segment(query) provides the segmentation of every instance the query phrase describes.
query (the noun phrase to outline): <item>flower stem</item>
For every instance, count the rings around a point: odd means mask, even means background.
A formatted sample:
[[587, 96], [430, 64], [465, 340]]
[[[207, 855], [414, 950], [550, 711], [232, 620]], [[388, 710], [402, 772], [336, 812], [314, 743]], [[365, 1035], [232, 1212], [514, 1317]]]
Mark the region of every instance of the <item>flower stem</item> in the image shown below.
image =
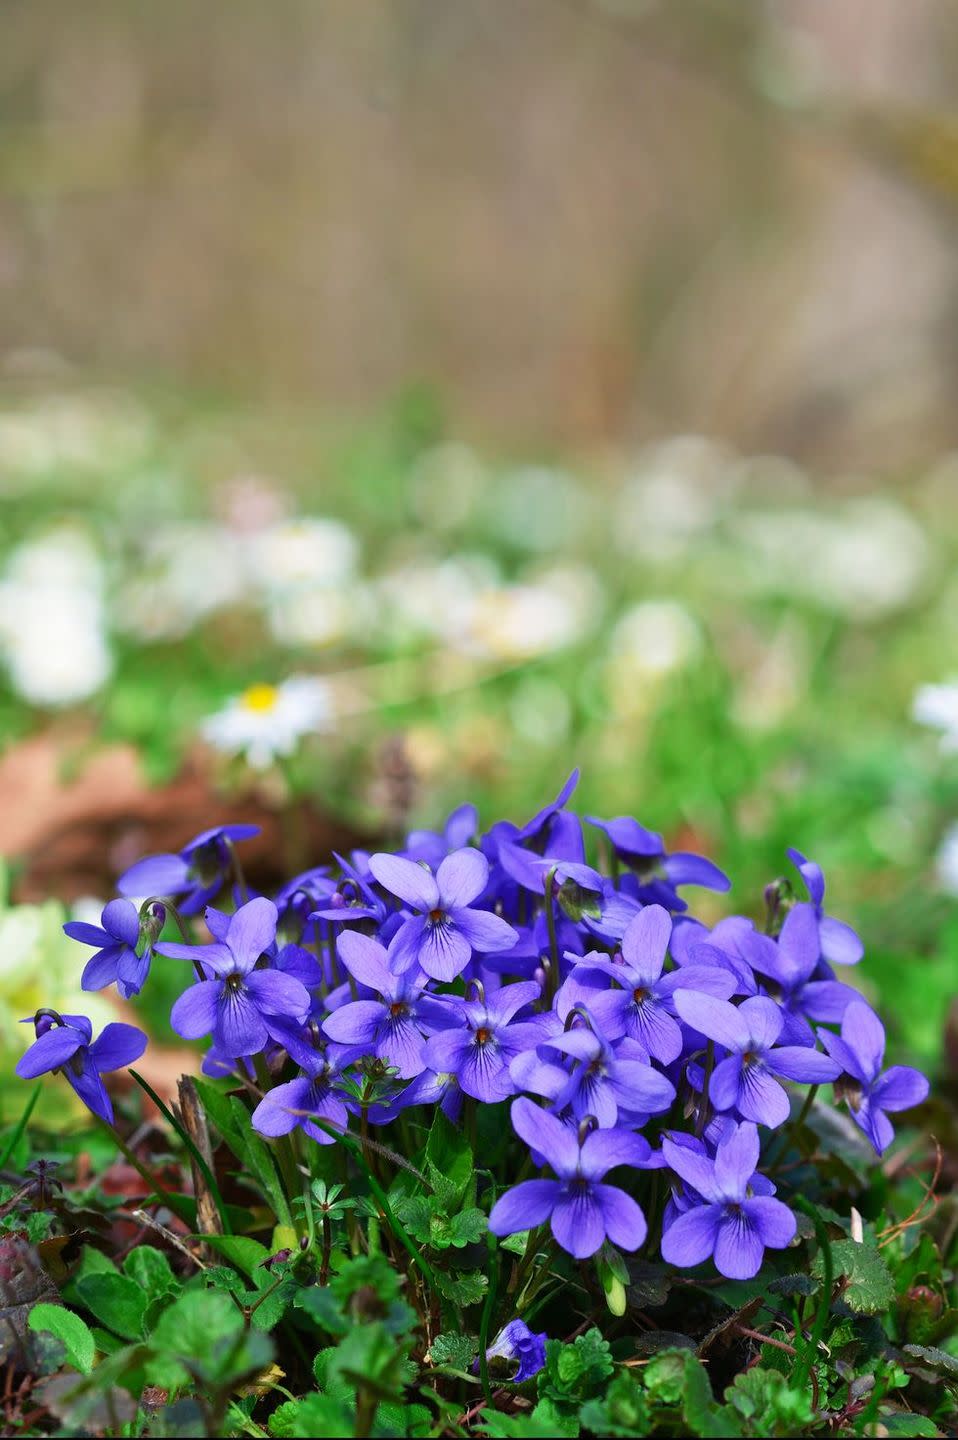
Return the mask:
[[559, 961], [554, 902], [554, 882], [556, 870], [553, 866], [545, 875], [545, 908], [550, 950], [550, 964], [545, 997], [551, 1007], [559, 982]]
[[700, 1137], [704, 1131], [709, 1109], [709, 1086], [714, 1066], [715, 1054], [714, 1040], [709, 1039], [707, 1047], [701, 1096], [696, 1119], [695, 1132], [696, 1136]]

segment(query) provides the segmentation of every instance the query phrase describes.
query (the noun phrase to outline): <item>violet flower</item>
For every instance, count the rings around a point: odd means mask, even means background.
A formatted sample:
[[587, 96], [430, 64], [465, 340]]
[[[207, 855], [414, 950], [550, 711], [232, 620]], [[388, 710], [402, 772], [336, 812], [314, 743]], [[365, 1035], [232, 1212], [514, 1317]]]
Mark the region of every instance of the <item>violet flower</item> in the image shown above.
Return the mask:
[[197, 914], [216, 897], [233, 866], [231, 843], [252, 837], [259, 833], [258, 825], [234, 824], [215, 827], [196, 836], [178, 853], [164, 853], [142, 859], [127, 870], [117, 882], [117, 888], [122, 896], [154, 896], [179, 898], [178, 909], [185, 915]]
[[598, 991], [588, 997], [587, 1007], [605, 1034], [614, 1039], [624, 1034], [641, 1043], [651, 1056], [664, 1064], [671, 1064], [683, 1051], [682, 1029], [674, 1017], [673, 994], [679, 988], [694, 990], [725, 1000], [735, 992], [735, 979], [727, 970], [712, 966], [689, 964], [668, 974], [662, 974], [672, 930], [670, 914], [658, 904], [642, 908], [630, 922], [622, 939], [620, 961], [590, 952], [576, 966], [576, 979], [592, 971], [613, 977], [622, 988]]
[[845, 1009], [839, 1036], [827, 1031], [818, 1031], [823, 1044], [842, 1070], [841, 1080], [835, 1085], [836, 1097], [846, 1101], [853, 1119], [868, 1137], [878, 1154], [882, 1154], [894, 1138], [893, 1128], [885, 1111], [897, 1112], [921, 1104], [927, 1097], [930, 1088], [927, 1079], [916, 1069], [906, 1066], [893, 1066], [883, 1072], [881, 1068], [885, 1047], [885, 1030], [879, 1018], [864, 1001], [856, 1000]]
[[[822, 967], [819, 922], [813, 905], [802, 902], [789, 909], [777, 941], [753, 931], [747, 938], [747, 955], [753, 969], [771, 979], [779, 989], [785, 1017], [783, 1037], [787, 1043], [814, 1046], [816, 1037], [807, 1020], [832, 1023], [840, 1022], [847, 1006], [857, 998], [858, 992], [849, 986], [830, 978], [814, 978]], [[825, 966], [825, 975], [831, 974]]]
[[434, 876], [429, 870], [407, 859], [382, 853], [370, 856], [370, 868], [377, 881], [390, 893], [420, 912], [404, 922], [390, 946], [390, 967], [398, 974], [418, 964], [427, 975], [442, 982], [452, 981], [468, 965], [474, 950], [482, 954], [510, 949], [518, 940], [517, 932], [504, 919], [486, 910], [470, 908], [486, 888], [490, 868], [484, 855], [476, 849], [464, 848], [444, 858]]
[[278, 917], [274, 903], [264, 897], [256, 897], [231, 915], [222, 938], [209, 945], [162, 944], [156, 948], [164, 955], [197, 962], [217, 978], [199, 981], [184, 992], [173, 1006], [170, 1025], [183, 1038], [193, 1040], [211, 1033], [216, 1048], [225, 1055], [236, 1058], [260, 1053], [271, 1037], [285, 1045], [295, 1028], [306, 1021], [312, 1004], [308, 990], [292, 975], [273, 969], [256, 968], [261, 956], [274, 944]]
[[136, 954], [141, 935], [139, 911], [128, 898], [110, 901], [102, 910], [100, 927], [81, 921], [70, 921], [63, 925], [64, 934], [83, 944], [96, 947], [96, 952], [85, 965], [81, 979], [81, 988], [86, 991], [96, 991], [114, 983], [124, 1000], [139, 993], [148, 976], [152, 957], [152, 947], [147, 943], [142, 956]]
[[618, 1187], [602, 1183], [607, 1172], [618, 1165], [643, 1163], [649, 1150], [641, 1138], [623, 1130], [591, 1130], [583, 1123], [578, 1134], [524, 1096], [515, 1100], [511, 1109], [512, 1125], [517, 1134], [550, 1165], [558, 1179], [533, 1179], [519, 1183], [500, 1197], [489, 1216], [489, 1230], [498, 1237], [528, 1230], [549, 1220], [557, 1243], [576, 1259], [586, 1259], [597, 1252], [606, 1239], [623, 1250], [633, 1251], [643, 1244], [647, 1233], [645, 1217], [635, 1200]]
[[536, 1020], [516, 1022], [513, 1016], [540, 996], [540, 986], [532, 980], [505, 985], [488, 998], [463, 1001], [449, 999], [456, 1012], [459, 1025], [436, 1033], [426, 1042], [425, 1057], [428, 1067], [439, 1074], [454, 1073], [462, 1090], [477, 1100], [494, 1103], [514, 1094], [517, 1088], [509, 1072], [510, 1061], [523, 1050], [533, 1048], [543, 1037], [542, 1024]]
[[713, 1256], [718, 1271], [730, 1279], [750, 1279], [760, 1270], [765, 1248], [785, 1248], [793, 1239], [797, 1227], [794, 1215], [782, 1202], [769, 1195], [753, 1194], [752, 1185], [759, 1156], [759, 1140], [756, 1125], [745, 1123], [718, 1145], [712, 1160], [665, 1137], [662, 1148], [669, 1166], [705, 1203], [692, 1205], [669, 1224], [662, 1237], [661, 1254], [666, 1263], [688, 1269]]
[[475, 805], [467, 803], [458, 807], [449, 815], [441, 833], [427, 830], [414, 830], [407, 835], [403, 854], [416, 863], [426, 862], [431, 868], [437, 867], [445, 856], [457, 850], [471, 845], [478, 833], [479, 817]]
[[[534, 1333], [522, 1319], [516, 1318], [503, 1327], [486, 1351], [487, 1362], [495, 1359], [518, 1360], [518, 1368], [509, 1378], [509, 1383], [518, 1385], [531, 1378], [544, 1368], [548, 1335], [544, 1332]], [[479, 1362], [477, 1358], [472, 1367], [474, 1373], [479, 1373]]]
[[730, 888], [730, 880], [715, 864], [704, 857], [688, 852], [667, 853], [662, 835], [645, 828], [631, 817], [623, 816], [604, 821], [596, 817], [586, 816], [587, 822], [605, 833], [619, 858], [635, 872], [635, 898], [646, 904], [657, 903], [672, 911], [684, 911], [687, 907], [677, 893], [677, 886], [691, 884], [722, 892]]
[[343, 1097], [334, 1089], [340, 1070], [333, 1057], [318, 1054], [300, 1077], [271, 1088], [252, 1113], [251, 1123], [258, 1133], [272, 1138], [288, 1134], [300, 1126], [306, 1135], [321, 1145], [335, 1144], [335, 1137], [313, 1122], [318, 1119], [335, 1131], [342, 1133], [348, 1128], [349, 1112]]
[[[557, 1114], [569, 1109], [577, 1122], [592, 1114], [601, 1129], [613, 1128], [625, 1115], [631, 1123], [644, 1122], [647, 1117], [667, 1110], [676, 1096], [675, 1087], [668, 1078], [650, 1065], [644, 1048], [627, 1038], [614, 1047], [601, 1035], [585, 1025], [578, 1025], [559, 1035], [551, 1036], [540, 1045], [536, 1056], [521, 1054], [511, 1063], [510, 1073], [518, 1087], [548, 1096]], [[571, 1072], [540, 1058], [543, 1051], [553, 1051], [574, 1058]]]
[[680, 1018], [730, 1053], [716, 1065], [709, 1082], [709, 1101], [715, 1109], [723, 1111], [735, 1108], [744, 1119], [775, 1127], [787, 1121], [790, 1111], [789, 1099], [777, 1077], [813, 1084], [834, 1079], [841, 1069], [829, 1056], [806, 1046], [780, 1046], [776, 1044], [784, 1024], [783, 1012], [768, 997], [749, 997], [738, 1007], [709, 995], [678, 989], [673, 999]]
[[327, 1016], [323, 1023], [324, 1033], [335, 1042], [362, 1048], [393, 1067], [404, 1080], [414, 1078], [426, 1068], [424, 1028], [433, 1029], [437, 1023], [455, 1023], [455, 1018], [441, 1002], [422, 993], [428, 982], [424, 973], [417, 968], [396, 976], [389, 968], [387, 950], [370, 937], [355, 931], [344, 931], [339, 937], [337, 948], [340, 959], [357, 981], [379, 994], [380, 1000], [358, 1000], [346, 1003]]
[[824, 913], [825, 879], [821, 867], [815, 862], [808, 859], [797, 849], [791, 848], [786, 852], [801, 875], [817, 917], [821, 952], [822, 957], [831, 964], [854, 964], [861, 960], [864, 953], [864, 947], [860, 938], [851, 926]]
[[45, 1073], [62, 1073], [81, 1100], [94, 1114], [112, 1125], [114, 1117], [112, 1104], [100, 1074], [128, 1066], [141, 1057], [147, 1043], [147, 1036], [136, 1027], [116, 1022], [107, 1024], [96, 1040], [92, 1041], [92, 1027], [88, 1018], [80, 1015], [61, 1015], [51, 1011], [38, 1011], [33, 1021], [37, 1037], [15, 1066], [15, 1073], [22, 1079], [33, 1079]]

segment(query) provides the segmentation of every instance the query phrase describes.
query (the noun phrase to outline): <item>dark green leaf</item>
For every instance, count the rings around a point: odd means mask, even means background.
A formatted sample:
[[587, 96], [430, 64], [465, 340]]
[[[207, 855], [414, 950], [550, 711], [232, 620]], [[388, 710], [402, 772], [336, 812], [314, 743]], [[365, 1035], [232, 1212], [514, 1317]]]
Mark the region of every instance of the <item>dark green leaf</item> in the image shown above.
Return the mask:
[[92, 1370], [96, 1347], [93, 1335], [82, 1318], [63, 1307], [45, 1302], [41, 1302], [34, 1305], [29, 1314], [28, 1325], [35, 1332], [45, 1332], [56, 1336], [64, 1345], [68, 1362], [77, 1370], [85, 1374]]
[[[851, 1310], [864, 1314], [876, 1314], [886, 1311], [895, 1298], [894, 1282], [884, 1259], [874, 1243], [867, 1241], [860, 1243], [847, 1239], [832, 1241], [831, 1250], [835, 1276], [843, 1276], [847, 1282], [840, 1296]], [[813, 1264], [813, 1273], [821, 1279], [823, 1272], [822, 1255], [819, 1251]]]
[[128, 1276], [113, 1273], [92, 1273], [79, 1280], [76, 1287], [80, 1301], [105, 1327], [124, 1338], [132, 1340], [142, 1338], [142, 1322], [149, 1296]]

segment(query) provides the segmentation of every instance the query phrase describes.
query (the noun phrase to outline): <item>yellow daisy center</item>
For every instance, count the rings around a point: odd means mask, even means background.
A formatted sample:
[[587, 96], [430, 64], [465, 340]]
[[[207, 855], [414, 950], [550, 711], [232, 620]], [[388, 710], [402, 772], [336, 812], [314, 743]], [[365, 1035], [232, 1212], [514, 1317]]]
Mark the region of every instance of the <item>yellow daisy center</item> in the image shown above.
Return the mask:
[[279, 696], [278, 687], [264, 683], [259, 683], [248, 687], [241, 696], [241, 703], [244, 709], [259, 713], [269, 712], [276, 707]]

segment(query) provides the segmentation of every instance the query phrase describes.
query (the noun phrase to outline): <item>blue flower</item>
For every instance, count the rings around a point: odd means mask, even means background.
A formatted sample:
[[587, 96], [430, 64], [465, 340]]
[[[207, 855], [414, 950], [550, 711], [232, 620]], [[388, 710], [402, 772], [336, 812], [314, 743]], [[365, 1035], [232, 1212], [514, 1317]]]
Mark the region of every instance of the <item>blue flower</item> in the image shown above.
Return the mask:
[[[147, 943], [141, 956], [136, 955], [141, 936], [140, 916], [135, 905], [129, 899], [118, 899], [108, 903], [102, 910], [100, 927], [81, 921], [70, 921], [63, 926], [65, 934], [83, 944], [96, 947], [96, 952], [86, 964], [81, 979], [82, 990], [96, 991], [116, 982], [119, 993], [126, 999], [139, 993], [148, 976], [152, 957], [152, 945]], [[157, 926], [150, 917], [147, 925], [155, 934], [162, 924], [162, 915]]]
[[100, 1074], [130, 1065], [142, 1055], [147, 1043], [147, 1036], [134, 1026], [116, 1022], [106, 1025], [96, 1041], [92, 1041], [92, 1027], [88, 1018], [80, 1015], [61, 1015], [52, 1011], [39, 1011], [33, 1021], [37, 1037], [15, 1066], [16, 1074], [22, 1079], [33, 1079], [45, 1073], [62, 1073], [81, 1100], [98, 1117], [111, 1124], [114, 1118], [112, 1104]]
[[398, 974], [418, 964], [428, 977], [447, 982], [459, 975], [469, 962], [474, 951], [485, 954], [511, 949], [519, 939], [516, 930], [498, 915], [472, 906], [485, 889], [489, 878], [489, 863], [480, 851], [466, 847], [446, 856], [434, 875], [428, 869], [402, 857], [379, 853], [370, 857], [370, 871], [383, 888], [420, 913], [406, 920], [390, 945], [390, 966]]
[[765, 1248], [785, 1248], [796, 1234], [796, 1218], [784, 1204], [768, 1194], [755, 1194], [753, 1186], [760, 1148], [756, 1125], [745, 1122], [718, 1144], [713, 1160], [687, 1146], [677, 1144], [667, 1137], [663, 1140], [663, 1153], [670, 1168], [693, 1191], [696, 1202], [677, 1216], [663, 1233], [661, 1251], [666, 1263], [691, 1268], [713, 1255], [718, 1271], [730, 1279], [750, 1279], [760, 1270]]
[[219, 1054], [235, 1059], [260, 1053], [272, 1037], [288, 1049], [295, 1040], [297, 1027], [304, 1025], [311, 1007], [310, 993], [296, 976], [276, 969], [256, 967], [263, 954], [274, 944], [278, 917], [274, 903], [258, 896], [229, 917], [219, 916], [218, 926], [227, 919], [225, 930], [211, 945], [192, 946], [167, 942], [157, 947], [163, 955], [195, 961], [216, 977], [196, 982], [176, 1001], [171, 1014], [172, 1028], [185, 1039], [196, 1039], [211, 1033]]
[[[518, 1366], [509, 1383], [519, 1384], [531, 1378], [544, 1368], [545, 1362], [547, 1334], [543, 1332], [533, 1333], [525, 1321], [516, 1318], [503, 1327], [486, 1351], [487, 1362], [495, 1359], [518, 1360]], [[473, 1364], [473, 1372], [479, 1373], [479, 1360]]]
[[893, 1066], [882, 1072], [885, 1044], [885, 1032], [880, 1020], [864, 1001], [856, 1000], [845, 1009], [840, 1036], [824, 1031], [818, 1032], [826, 1048], [843, 1072], [840, 1082], [835, 1086], [836, 1094], [847, 1102], [853, 1119], [869, 1138], [878, 1154], [882, 1154], [894, 1138], [894, 1131], [886, 1113], [908, 1109], [921, 1103], [927, 1098], [929, 1087], [927, 1079], [913, 1067]]
[[234, 824], [215, 827], [196, 836], [178, 853], [165, 853], [145, 858], [132, 866], [120, 878], [116, 886], [122, 896], [151, 896], [179, 898], [179, 910], [186, 915], [198, 914], [219, 893], [233, 866], [231, 847], [234, 842], [252, 837], [259, 833], [258, 825]]
[[621, 1129], [588, 1131], [588, 1124], [580, 1127], [579, 1134], [523, 1096], [513, 1102], [511, 1113], [513, 1129], [554, 1171], [558, 1178], [523, 1181], [500, 1197], [489, 1216], [489, 1230], [501, 1237], [534, 1228], [550, 1219], [552, 1232], [559, 1245], [576, 1259], [587, 1259], [598, 1251], [606, 1239], [623, 1250], [636, 1251], [646, 1238], [647, 1228], [643, 1213], [635, 1200], [620, 1188], [602, 1182], [607, 1171], [620, 1165], [641, 1165], [648, 1156], [648, 1145], [639, 1137]]

